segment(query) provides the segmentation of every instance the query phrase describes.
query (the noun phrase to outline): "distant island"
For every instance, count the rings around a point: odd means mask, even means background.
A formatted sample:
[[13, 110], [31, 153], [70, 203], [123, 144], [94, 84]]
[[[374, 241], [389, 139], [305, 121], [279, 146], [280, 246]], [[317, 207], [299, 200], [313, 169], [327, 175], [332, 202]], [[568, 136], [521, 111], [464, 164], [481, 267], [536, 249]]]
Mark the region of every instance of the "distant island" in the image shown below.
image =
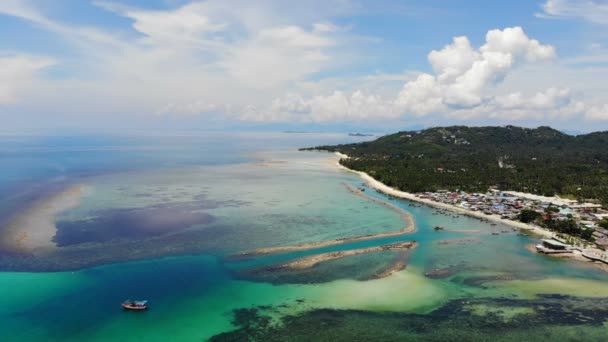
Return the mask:
[[[307, 131], [290, 130], [286, 130], [282, 132], [288, 134], [300, 134], [317, 133], [321, 133], [323, 132]], [[375, 135], [371, 134], [361, 133], [356, 132], [354, 133], [348, 133], [348, 136], [355, 137], [371, 137]]]
[[351, 157], [341, 159], [340, 163], [350, 169], [367, 173], [388, 186], [414, 193], [440, 190], [478, 192], [484, 192], [492, 188], [517, 191], [547, 196], [558, 196], [583, 201], [597, 201], [608, 205], [608, 132], [598, 132], [574, 136], [543, 126], [533, 129], [512, 126], [498, 127], [481, 127], [451, 126], [433, 128], [417, 131], [404, 131], [384, 136], [373, 141], [331, 146], [319, 146], [302, 150], [323, 150], [342, 153]]

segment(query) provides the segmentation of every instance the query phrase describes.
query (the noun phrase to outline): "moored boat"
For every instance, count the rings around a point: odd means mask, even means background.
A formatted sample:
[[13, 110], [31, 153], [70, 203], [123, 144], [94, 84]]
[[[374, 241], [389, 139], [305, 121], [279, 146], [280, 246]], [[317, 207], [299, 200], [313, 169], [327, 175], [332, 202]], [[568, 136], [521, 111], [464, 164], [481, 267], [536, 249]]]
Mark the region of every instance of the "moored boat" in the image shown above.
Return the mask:
[[148, 308], [148, 300], [140, 301], [126, 300], [120, 305], [126, 310], [140, 311], [147, 310]]

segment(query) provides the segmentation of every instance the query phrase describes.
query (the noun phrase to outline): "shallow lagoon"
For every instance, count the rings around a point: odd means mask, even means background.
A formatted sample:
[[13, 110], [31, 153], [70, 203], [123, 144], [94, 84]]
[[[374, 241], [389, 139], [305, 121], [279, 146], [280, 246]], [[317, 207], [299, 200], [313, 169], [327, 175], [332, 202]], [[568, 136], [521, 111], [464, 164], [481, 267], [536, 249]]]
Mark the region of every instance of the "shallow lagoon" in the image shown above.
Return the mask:
[[[408, 235], [352, 243], [315, 250], [258, 257], [248, 260], [230, 260], [227, 255], [254, 248], [317, 241], [395, 230], [402, 225], [398, 213], [347, 192], [344, 182], [361, 187], [358, 177], [334, 167], [335, 157], [327, 154], [298, 152], [292, 149], [267, 151], [249, 149], [243, 159], [235, 158], [228, 163], [174, 163], [66, 176], [90, 187], [78, 206], [59, 215], [55, 221], [69, 239], [77, 226], [69, 222], [90, 222], [80, 234], [86, 242], [68, 244], [40, 258], [12, 262], [11, 266], [76, 269], [63, 272], [0, 272], [0, 339], [26, 341], [98, 340], [199, 341], [230, 330], [259, 334], [260, 340], [300, 339], [302, 331], [317, 329], [319, 339], [349, 339], [363, 336], [360, 321], [370, 322], [368, 333], [394, 332], [392, 338], [436, 338], [421, 326], [434, 325], [447, 334], [463, 322], [476, 328], [464, 336], [474, 336], [485, 328], [499, 330], [516, 337], [531, 333], [522, 322], [536, 317], [538, 332], [557, 331], [564, 337], [580, 329], [590, 332], [589, 339], [606, 336], [608, 329], [598, 322], [605, 318], [608, 275], [594, 267], [572, 261], [548, 258], [530, 253], [523, 247], [535, 241], [533, 237], [519, 236], [511, 229], [389, 198], [368, 189], [366, 193], [406, 209], [414, 216], [418, 230]], [[409, 268], [384, 279], [366, 280], [394, 257], [391, 253], [374, 253], [328, 262], [297, 274], [273, 274], [266, 277], [248, 277], [245, 270], [320, 252], [373, 246], [404, 240], [417, 240], [420, 246], [408, 255]], [[150, 299], [150, 311], [140, 315], [121, 311], [118, 304], [128, 297]], [[146, 215], [125, 215], [157, 210], [169, 216], [166, 225], [147, 232]], [[175, 222], [170, 214], [181, 217], [183, 211], [208, 215], [212, 220]], [[309, 146], [327, 137], [292, 138], [288, 135], [282, 137], [292, 145]], [[237, 321], [234, 309], [255, 309]], [[593, 315], [597, 321], [571, 318], [573, 310], [578, 315]], [[260, 317], [268, 317], [271, 328], [262, 324], [250, 325]], [[590, 296], [593, 300], [542, 295]], [[323, 324], [329, 324], [339, 335], [328, 334]], [[581, 314], [573, 303], [581, 303], [587, 311]], [[444, 225], [448, 231], [436, 232], [431, 227]], [[102, 228], [110, 222], [115, 225], [109, 233]], [[551, 316], [544, 310], [544, 306], [554, 308]], [[124, 219], [126, 232], [117, 228]], [[244, 151], [234, 147], [234, 155]], [[93, 268], [89, 265], [113, 263]]]

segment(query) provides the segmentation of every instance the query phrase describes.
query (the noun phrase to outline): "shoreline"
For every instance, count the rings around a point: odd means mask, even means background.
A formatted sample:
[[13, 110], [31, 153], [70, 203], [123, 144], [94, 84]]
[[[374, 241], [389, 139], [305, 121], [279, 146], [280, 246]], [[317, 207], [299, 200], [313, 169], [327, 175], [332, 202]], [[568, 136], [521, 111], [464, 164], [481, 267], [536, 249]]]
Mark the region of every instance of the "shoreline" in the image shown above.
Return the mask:
[[[544, 237], [550, 238], [554, 237], [554, 233], [536, 226], [534, 226], [520, 222], [504, 219], [497, 215], [489, 215], [448, 204], [433, 201], [417, 197], [414, 193], [405, 192], [388, 186], [364, 172], [350, 169], [344, 166], [337, 161], [336, 164], [341, 169], [358, 174], [363, 179], [373, 188], [383, 193], [396, 197], [424, 204], [436, 208], [448, 210], [460, 214], [479, 219], [483, 219], [494, 222], [525, 230]], [[338, 152], [334, 152], [339, 158], [350, 158], [346, 155]]]
[[[555, 237], [555, 233], [539, 227], [520, 222], [504, 219], [497, 215], [489, 215], [448, 204], [436, 202], [418, 197], [412, 193], [402, 191], [388, 186], [372, 177], [367, 173], [350, 169], [340, 164], [338, 159], [336, 165], [341, 169], [358, 174], [362, 178], [373, 188], [383, 193], [396, 197], [424, 204], [431, 207], [448, 210], [460, 214], [479, 219], [483, 219], [497, 223], [501, 223], [516, 228], [524, 230], [544, 238], [551, 238]], [[574, 250], [572, 253], [551, 255], [543, 254], [547, 256], [574, 260], [599, 266], [600, 270], [608, 271], [608, 265], [599, 261], [594, 261], [584, 257], [581, 252]], [[334, 152], [339, 158], [351, 158], [339, 152]], [[537, 251], [533, 250], [528, 247], [523, 248], [536, 254], [542, 254]]]

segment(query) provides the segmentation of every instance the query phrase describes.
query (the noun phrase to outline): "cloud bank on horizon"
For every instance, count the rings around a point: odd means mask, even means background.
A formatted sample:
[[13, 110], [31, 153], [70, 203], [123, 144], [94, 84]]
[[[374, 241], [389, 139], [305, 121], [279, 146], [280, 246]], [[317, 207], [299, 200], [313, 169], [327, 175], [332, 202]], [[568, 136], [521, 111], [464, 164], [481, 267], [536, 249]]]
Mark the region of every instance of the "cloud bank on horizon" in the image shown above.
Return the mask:
[[[246, 124], [325, 125], [356, 124], [371, 128], [413, 124], [547, 124], [575, 130], [608, 129], [608, 100], [603, 96], [608, 88], [603, 80], [608, 76], [608, 50], [604, 46], [608, 38], [602, 31], [608, 23], [608, 4], [600, 1], [576, 0], [548, 0], [529, 7], [530, 1], [510, 3], [509, 11], [499, 15], [495, 4], [469, 14], [483, 16], [494, 13], [496, 25], [482, 28], [441, 3], [428, 2], [425, 6], [393, 1], [357, 2], [346, 0], [309, 1], [301, 3], [268, 0], [262, 1], [149, 1], [144, 8], [141, 1], [94, 1], [77, 4], [67, 1], [3, 0], [0, 4], [0, 52], [0, 118], [4, 123], [3, 130], [20, 129], [36, 124], [41, 127], [60, 128], [64, 123], [82, 127], [129, 125], [133, 128], [152, 122], [183, 122], [203, 128]], [[466, 0], [454, 5], [468, 12]], [[526, 31], [527, 24], [542, 37]]]

